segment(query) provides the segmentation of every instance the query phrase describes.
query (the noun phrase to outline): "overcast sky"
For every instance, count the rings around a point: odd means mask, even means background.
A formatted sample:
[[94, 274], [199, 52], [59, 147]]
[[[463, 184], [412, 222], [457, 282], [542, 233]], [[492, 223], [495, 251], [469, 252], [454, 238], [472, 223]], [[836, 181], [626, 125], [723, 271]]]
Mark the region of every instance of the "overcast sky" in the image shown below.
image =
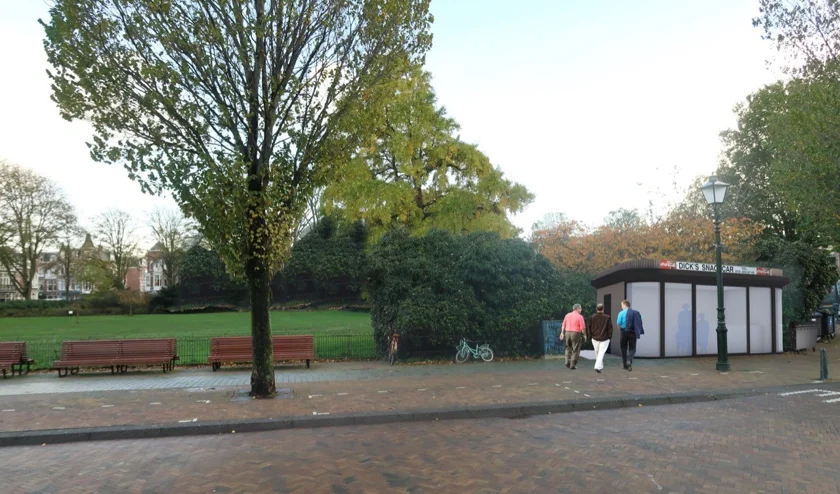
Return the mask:
[[[598, 224], [609, 211], [619, 208], [645, 208], [651, 196], [660, 203], [676, 199], [671, 184], [675, 167], [682, 186], [696, 176], [714, 171], [720, 155], [719, 131], [734, 125], [732, 108], [748, 94], [778, 77], [765, 66], [773, 48], [750, 23], [758, 10], [758, 0], [707, 0], [703, 2], [664, 0], [432, 0], [434, 45], [426, 61], [440, 102], [461, 125], [461, 138], [478, 145], [509, 177], [527, 186], [537, 197], [532, 206], [513, 219], [525, 232], [546, 213], [561, 212], [590, 224]], [[36, 19], [47, 17], [47, 3], [41, 0], [3, 2], [0, 11], [0, 157], [50, 176], [62, 186], [84, 221], [111, 206], [130, 211], [140, 222], [154, 206], [170, 204], [168, 200], [143, 194], [122, 168], [92, 162], [85, 144], [91, 134], [89, 124], [63, 121], [50, 97], [46, 59], [42, 45], [43, 32]]]

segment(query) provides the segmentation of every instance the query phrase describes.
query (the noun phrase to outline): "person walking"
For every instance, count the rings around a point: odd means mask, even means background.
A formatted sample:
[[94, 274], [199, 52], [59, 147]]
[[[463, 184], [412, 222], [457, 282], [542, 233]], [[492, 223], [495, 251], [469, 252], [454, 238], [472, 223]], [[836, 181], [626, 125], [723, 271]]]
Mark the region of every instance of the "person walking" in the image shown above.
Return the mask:
[[594, 368], [597, 373], [601, 373], [604, 367], [603, 361], [613, 332], [612, 318], [604, 313], [604, 304], [597, 304], [596, 309], [596, 313], [590, 318], [589, 329], [589, 334], [592, 340], [594, 350], [596, 355], [596, 359]]
[[565, 341], [566, 346], [565, 355], [565, 366], [573, 370], [576, 369], [576, 365], [578, 360], [582, 343], [586, 341], [585, 326], [584, 318], [581, 314], [582, 308], [580, 304], [575, 304], [572, 311], [565, 316], [561, 329], [560, 339]]
[[620, 340], [623, 363], [626, 370], [632, 371], [632, 362], [636, 352], [636, 344], [638, 340], [644, 332], [641, 315], [638, 311], [632, 309], [631, 304], [628, 300], [624, 300], [621, 304], [623, 309], [619, 314], [617, 318], [617, 325], [619, 326], [621, 335]]

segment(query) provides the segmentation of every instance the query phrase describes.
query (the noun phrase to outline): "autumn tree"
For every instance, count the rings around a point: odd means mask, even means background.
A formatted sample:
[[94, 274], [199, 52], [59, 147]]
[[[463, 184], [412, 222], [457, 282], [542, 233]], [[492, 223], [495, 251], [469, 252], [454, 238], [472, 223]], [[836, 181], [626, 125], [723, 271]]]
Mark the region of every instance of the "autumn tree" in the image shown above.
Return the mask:
[[99, 263], [111, 274], [112, 284], [115, 288], [123, 289], [125, 284], [125, 278], [129, 267], [137, 262], [138, 244], [136, 233], [136, 225], [129, 214], [120, 210], [112, 209], [98, 215], [93, 221], [95, 235], [99, 244], [108, 253], [106, 258], [94, 252], [87, 260], [92, 263]]
[[169, 190], [186, 215], [194, 219], [213, 248], [221, 255], [231, 272], [246, 278], [250, 290], [253, 346], [252, 395], [269, 397], [275, 393], [269, 310], [270, 280], [287, 256], [297, 224], [315, 188], [324, 185], [341, 164], [344, 148], [355, 147], [356, 132], [343, 119], [365, 127], [366, 115], [358, 111], [362, 101], [375, 105], [375, 87], [403, 74], [409, 66], [421, 62], [431, 43], [429, 0], [258, 0], [251, 2], [212, 0], [56, 0], [44, 25], [53, 96], [65, 118], [91, 120], [94, 130], [91, 154], [96, 161], [122, 164], [145, 191]]
[[194, 225], [178, 210], [157, 208], [153, 210], [149, 216], [148, 226], [152, 232], [155, 241], [160, 250], [164, 278], [166, 279], [167, 285], [173, 285], [177, 283], [189, 243], [195, 236]]
[[[689, 206], [677, 206], [661, 218], [651, 223], [633, 210], [620, 210], [612, 212], [601, 225], [591, 228], [573, 220], [563, 221], [548, 229], [535, 231], [532, 239], [542, 254], [560, 269], [581, 273], [596, 274], [622, 262], [643, 259], [713, 262], [714, 227], [710, 218], [701, 211]], [[754, 248], [760, 228], [748, 219], [728, 218], [723, 223], [721, 229], [722, 241], [725, 246], [724, 260], [731, 263], [750, 262], [756, 258]]]
[[420, 235], [433, 229], [443, 229], [454, 232], [493, 231], [507, 238], [517, 235], [519, 231], [509, 220], [509, 215], [522, 211], [534, 198], [525, 187], [506, 179], [501, 171], [474, 145], [464, 142], [457, 134], [459, 126], [438, 104], [430, 82], [430, 74], [416, 67], [412, 72], [387, 87], [387, 103], [379, 108], [365, 107], [373, 123], [372, 131], [348, 159], [342, 180], [330, 184], [324, 194], [327, 213], [339, 215], [347, 222], [365, 220], [374, 239], [395, 226], [401, 226]]
[[39, 175], [31, 170], [0, 160], [0, 267], [7, 273], [14, 288], [25, 299], [31, 299], [38, 266], [38, 261], [45, 248], [54, 246], [60, 241], [60, 236], [77, 222], [73, 209], [58, 186], [48, 179]]

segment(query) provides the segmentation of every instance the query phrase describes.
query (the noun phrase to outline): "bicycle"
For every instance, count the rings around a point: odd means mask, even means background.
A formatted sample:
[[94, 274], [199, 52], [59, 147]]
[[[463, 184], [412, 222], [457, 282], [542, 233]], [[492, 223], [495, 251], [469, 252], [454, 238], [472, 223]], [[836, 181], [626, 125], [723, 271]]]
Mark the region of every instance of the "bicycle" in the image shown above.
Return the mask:
[[457, 347], [456, 345], [457, 353], [455, 358], [457, 363], [463, 363], [468, 359], [469, 355], [472, 355], [474, 359], [480, 358], [486, 362], [492, 361], [494, 357], [493, 351], [491, 349], [488, 344], [478, 346], [474, 349], [469, 346], [466, 339], [461, 339], [460, 343]]

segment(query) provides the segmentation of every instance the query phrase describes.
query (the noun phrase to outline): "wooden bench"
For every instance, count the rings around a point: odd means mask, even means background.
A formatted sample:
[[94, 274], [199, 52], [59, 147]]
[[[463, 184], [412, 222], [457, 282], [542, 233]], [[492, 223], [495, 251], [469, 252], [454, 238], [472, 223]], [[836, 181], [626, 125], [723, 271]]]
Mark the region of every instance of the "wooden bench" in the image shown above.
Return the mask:
[[0, 342], [0, 370], [5, 380], [6, 376], [7, 370], [11, 370], [11, 375], [14, 376], [15, 366], [20, 366], [22, 359], [22, 354], [23, 342]]
[[165, 339], [101, 340], [63, 341], [60, 359], [54, 362], [53, 368], [57, 370], [60, 378], [72, 374], [76, 374], [81, 367], [111, 367], [112, 374], [119, 372], [125, 373], [130, 365], [161, 365], [164, 373], [174, 368], [174, 362], [178, 360], [176, 340], [172, 338]]
[[21, 356], [20, 365], [18, 371], [19, 375], [24, 375], [23, 368], [24, 364], [26, 368], [25, 374], [28, 374], [32, 365], [33, 365], [37, 362], [35, 360], [29, 357], [26, 344], [25, 342], [20, 342], [22, 343], [21, 352]]
[[[223, 363], [241, 363], [252, 362], [253, 356], [252, 338], [248, 336], [243, 337], [212, 337], [208, 361], [214, 371], [218, 370]], [[310, 335], [283, 335], [272, 337], [272, 346], [275, 365], [278, 361], [299, 360], [306, 360], [306, 368], [310, 368], [310, 361], [314, 359], [314, 337]]]

